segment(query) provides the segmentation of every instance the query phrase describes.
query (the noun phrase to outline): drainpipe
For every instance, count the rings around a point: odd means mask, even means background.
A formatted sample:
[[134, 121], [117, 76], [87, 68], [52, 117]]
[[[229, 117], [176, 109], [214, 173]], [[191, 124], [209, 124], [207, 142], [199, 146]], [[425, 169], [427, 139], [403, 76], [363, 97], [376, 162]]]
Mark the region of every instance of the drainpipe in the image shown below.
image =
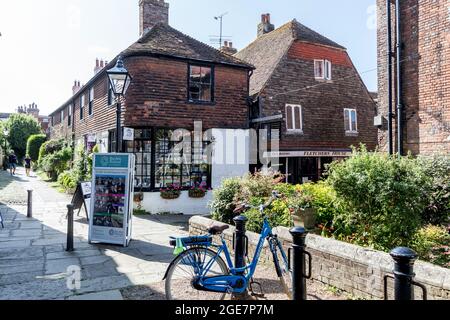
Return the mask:
[[397, 116], [398, 150], [398, 154], [400, 158], [403, 154], [403, 103], [402, 98], [403, 94], [402, 89], [402, 80], [401, 69], [402, 63], [401, 59], [402, 57], [401, 24], [401, 15], [400, 0], [396, 0], [396, 35], [397, 41], [396, 45], [397, 53]]
[[388, 143], [389, 155], [393, 155], [393, 108], [392, 97], [393, 99], [392, 90], [392, 46], [392, 28], [391, 5], [391, 0], [386, 0], [387, 14], [387, 58], [388, 66], [387, 70], [388, 76]]

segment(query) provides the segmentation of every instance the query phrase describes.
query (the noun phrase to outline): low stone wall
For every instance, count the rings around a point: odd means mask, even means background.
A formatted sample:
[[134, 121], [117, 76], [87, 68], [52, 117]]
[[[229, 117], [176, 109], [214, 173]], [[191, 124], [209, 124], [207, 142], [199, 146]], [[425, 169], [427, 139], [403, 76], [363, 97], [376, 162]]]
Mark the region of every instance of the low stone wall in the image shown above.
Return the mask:
[[[332, 286], [348, 293], [357, 298], [372, 299], [384, 299], [383, 277], [388, 274], [392, 275], [393, 261], [389, 254], [382, 252], [310, 234], [307, 238], [307, 249], [311, 254], [313, 259], [312, 266], [312, 276], [313, 280]], [[429, 300], [450, 300], [450, 269], [440, 267], [418, 260], [415, 265], [416, 281], [426, 286]], [[210, 226], [223, 224], [201, 216], [195, 216], [190, 219], [190, 231], [191, 235], [205, 234]], [[279, 237], [286, 249], [292, 245], [289, 229], [280, 227], [273, 230]], [[249, 239], [249, 254], [252, 259], [259, 237], [258, 233], [246, 232]], [[261, 256], [261, 263], [271, 263], [272, 259], [267, 242]], [[232, 244], [234, 226], [223, 233], [230, 249]], [[388, 281], [389, 295], [393, 299], [393, 280]], [[415, 292], [417, 301], [422, 299], [421, 289], [417, 288]], [[217, 236], [215, 241], [220, 241]]]

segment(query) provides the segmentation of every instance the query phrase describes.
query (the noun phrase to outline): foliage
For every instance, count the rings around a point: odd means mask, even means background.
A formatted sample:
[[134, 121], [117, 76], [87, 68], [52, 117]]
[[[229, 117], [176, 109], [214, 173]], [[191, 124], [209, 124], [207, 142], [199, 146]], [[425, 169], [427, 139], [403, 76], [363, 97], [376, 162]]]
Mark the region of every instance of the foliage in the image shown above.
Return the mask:
[[[272, 228], [281, 226], [286, 227], [293, 227], [293, 222], [291, 212], [287, 202], [283, 199], [279, 199], [274, 201], [270, 207], [266, 209], [265, 214]], [[263, 216], [258, 209], [251, 209], [246, 212], [243, 215], [247, 217], [248, 221], [246, 226], [247, 230], [259, 233], [262, 231], [263, 221], [264, 217]], [[253, 197], [250, 201], [251, 206], [256, 206], [267, 202], [267, 197]]]
[[420, 229], [415, 236], [412, 243], [412, 248], [419, 254], [419, 258], [445, 267], [450, 267], [450, 235], [447, 229], [444, 227], [429, 225]]
[[42, 160], [40, 165], [43, 171], [47, 173], [52, 180], [56, 180], [58, 176], [70, 167], [70, 161], [72, 160], [72, 156], [73, 152], [71, 147], [66, 147], [54, 153], [49, 154], [45, 156]]
[[212, 217], [214, 220], [221, 221], [225, 223], [231, 224], [233, 223], [233, 219], [236, 215], [232, 212], [236, 209], [236, 205], [234, 202], [235, 197], [240, 193], [241, 189], [241, 184], [242, 178], [238, 177], [232, 178], [224, 179], [221, 186], [213, 191], [213, 200], [208, 204], [212, 212]]
[[59, 151], [63, 149], [64, 147], [64, 140], [60, 139], [61, 140], [50, 140], [42, 144], [39, 150], [38, 162], [40, 167], [42, 161], [45, 156]]
[[7, 139], [11, 147], [15, 152], [19, 159], [23, 158], [25, 156], [27, 143], [28, 138], [32, 135], [41, 133], [41, 128], [38, 122], [34, 117], [30, 115], [20, 114], [12, 114], [8, 119], [5, 124], [6, 128], [9, 132]]
[[92, 175], [93, 164], [93, 160], [94, 154], [95, 154], [99, 153], [100, 149], [98, 145], [95, 145], [92, 150], [92, 153], [88, 154], [86, 159], [87, 163], [87, 170], [86, 177], [87, 179], [91, 179]]
[[201, 182], [203, 183], [197, 183], [189, 189], [189, 197], [194, 198], [203, 198], [208, 192], [207, 186], [205, 182]]
[[161, 197], [168, 200], [175, 199], [179, 198], [181, 194], [181, 187], [177, 184], [170, 184], [172, 185], [168, 185], [167, 188], [165, 188], [161, 189], [160, 194]]
[[73, 172], [73, 171], [68, 170], [61, 173], [58, 177], [58, 183], [63, 187], [66, 192], [70, 192], [70, 193], [74, 192], [77, 186], [77, 182], [76, 177]]
[[269, 197], [272, 193], [272, 192], [279, 183], [285, 180], [285, 176], [278, 172], [269, 170], [268, 172], [259, 171], [253, 174], [247, 174], [241, 181], [241, 190], [236, 196], [234, 200], [236, 202], [249, 202], [251, 198], [256, 197]]
[[427, 191], [426, 192], [428, 202], [422, 216], [424, 223], [441, 224], [450, 223], [450, 156], [439, 156], [437, 155], [432, 157], [422, 157], [418, 159], [420, 166], [424, 169], [426, 176], [430, 178]]
[[30, 157], [33, 162], [37, 162], [39, 158], [39, 153], [41, 146], [45, 143], [47, 138], [46, 135], [42, 134], [38, 134], [36, 135], [32, 135], [28, 138], [26, 150], [26, 154], [30, 156]]
[[368, 245], [384, 250], [388, 250], [398, 246], [406, 246], [410, 243], [421, 223], [421, 215], [426, 205], [426, 200], [423, 193], [423, 187], [427, 182], [427, 178], [417, 161], [409, 157], [398, 158], [379, 153], [369, 153], [363, 146], [360, 151], [355, 151], [352, 157], [342, 162], [335, 162], [330, 166], [329, 171], [328, 183], [335, 189], [340, 212], [334, 219], [335, 234], [338, 238], [350, 240], [359, 244]]

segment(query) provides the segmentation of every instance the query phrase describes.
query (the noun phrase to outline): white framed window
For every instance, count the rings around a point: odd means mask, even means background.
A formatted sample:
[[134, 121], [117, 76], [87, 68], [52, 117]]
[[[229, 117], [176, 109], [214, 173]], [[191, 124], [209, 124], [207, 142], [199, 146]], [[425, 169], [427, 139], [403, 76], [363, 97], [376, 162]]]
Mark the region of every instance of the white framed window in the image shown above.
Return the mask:
[[61, 110], [61, 124], [64, 120], [64, 110]]
[[84, 118], [84, 112], [85, 100], [85, 96], [83, 93], [80, 97], [80, 120], [83, 120]]
[[324, 79], [325, 75], [324, 68], [325, 68], [324, 61], [325, 60], [314, 60], [314, 74], [316, 79]]
[[331, 80], [332, 78], [332, 65], [331, 61], [327, 60], [314, 60], [314, 71], [315, 79], [320, 79]]
[[327, 80], [331, 80], [332, 78], [332, 65], [330, 61], [326, 60], [324, 62], [325, 69], [324, 67], [325, 75], [325, 79]]
[[89, 101], [88, 110], [88, 114], [91, 115], [93, 114], [93, 109], [94, 93], [94, 87], [92, 87], [89, 92]]
[[68, 125], [69, 127], [73, 124], [72, 123], [73, 107], [71, 103], [68, 108]]
[[303, 130], [302, 108], [301, 105], [297, 105], [287, 104], [286, 107], [286, 123], [287, 131], [296, 132], [302, 132]]
[[347, 133], [358, 133], [357, 117], [357, 113], [356, 109], [344, 109], [345, 130], [346, 132]]

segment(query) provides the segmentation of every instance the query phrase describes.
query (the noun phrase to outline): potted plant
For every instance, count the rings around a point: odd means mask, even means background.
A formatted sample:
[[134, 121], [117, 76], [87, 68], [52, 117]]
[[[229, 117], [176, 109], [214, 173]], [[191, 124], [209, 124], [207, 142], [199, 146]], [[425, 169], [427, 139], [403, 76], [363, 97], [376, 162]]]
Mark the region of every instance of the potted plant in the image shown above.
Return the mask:
[[192, 198], [204, 198], [208, 191], [206, 187], [206, 183], [202, 182], [201, 184], [197, 183], [195, 183], [194, 187], [193, 185], [189, 191], [189, 197]]
[[180, 197], [181, 193], [181, 189], [179, 186], [179, 185], [174, 184], [172, 185], [168, 185], [168, 187], [160, 190], [160, 195], [163, 199], [170, 200], [176, 199]]
[[317, 220], [315, 210], [313, 206], [313, 202], [314, 198], [310, 195], [305, 193], [300, 189], [297, 189], [296, 194], [289, 202], [289, 206], [293, 215], [294, 224], [297, 226], [303, 226], [306, 230], [311, 230], [315, 229]]

